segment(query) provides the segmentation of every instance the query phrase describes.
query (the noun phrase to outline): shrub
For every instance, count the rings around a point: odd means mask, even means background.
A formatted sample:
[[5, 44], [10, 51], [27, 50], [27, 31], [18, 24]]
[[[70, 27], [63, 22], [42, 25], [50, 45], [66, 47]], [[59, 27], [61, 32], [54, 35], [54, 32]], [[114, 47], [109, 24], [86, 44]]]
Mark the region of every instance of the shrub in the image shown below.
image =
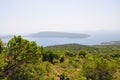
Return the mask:
[[110, 61], [106, 59], [102, 58], [104, 57], [97, 56], [93, 56], [93, 58], [92, 59], [88, 57], [87, 59], [86, 57], [85, 63], [83, 65], [83, 72], [87, 79], [87, 80], [91, 79], [92, 80], [112, 80], [113, 78], [113, 74], [114, 74], [116, 70], [115, 71], [115, 66], [114, 62], [111, 61], [113, 60]]

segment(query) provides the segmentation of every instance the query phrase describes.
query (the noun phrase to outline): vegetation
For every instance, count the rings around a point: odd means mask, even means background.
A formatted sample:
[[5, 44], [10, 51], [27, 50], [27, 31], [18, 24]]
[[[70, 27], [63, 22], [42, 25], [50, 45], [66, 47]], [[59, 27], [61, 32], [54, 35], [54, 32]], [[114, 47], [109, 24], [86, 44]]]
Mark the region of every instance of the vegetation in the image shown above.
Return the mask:
[[70, 44], [53, 46], [45, 47], [39, 46], [35, 43], [37, 42], [31, 41], [31, 42], [22, 38], [21, 36], [14, 36], [9, 42], [5, 44], [0, 40], [0, 80], [120, 80], [119, 75], [120, 77], [120, 46], [118, 45], [103, 45], [91, 46], [87, 46], [75, 44]]

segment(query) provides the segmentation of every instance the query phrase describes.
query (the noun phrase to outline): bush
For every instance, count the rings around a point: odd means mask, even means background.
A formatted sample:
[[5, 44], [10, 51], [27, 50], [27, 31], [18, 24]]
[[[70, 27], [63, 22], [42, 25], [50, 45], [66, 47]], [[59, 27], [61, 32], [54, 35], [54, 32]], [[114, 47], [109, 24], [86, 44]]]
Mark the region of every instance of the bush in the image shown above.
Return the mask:
[[43, 52], [42, 55], [42, 61], [48, 61], [52, 63], [54, 63], [54, 59], [60, 58], [59, 57], [59, 56], [51, 51], [52, 50], [47, 50]]
[[64, 57], [63, 55], [60, 59], [60, 63], [64, 62]]
[[81, 50], [78, 55], [80, 57], [85, 57], [87, 53], [86, 51]]
[[61, 74], [60, 76], [60, 80], [69, 80], [69, 79], [65, 74]]
[[93, 58], [91, 58], [87, 57], [85, 63], [83, 65], [83, 74], [86, 76], [87, 80], [91, 79], [92, 80], [112, 80], [113, 78], [113, 74], [114, 74], [116, 70], [115, 71], [115, 66], [114, 62], [111, 61], [113, 60], [110, 61], [106, 59], [102, 58], [104, 57], [97, 56], [93, 56]]

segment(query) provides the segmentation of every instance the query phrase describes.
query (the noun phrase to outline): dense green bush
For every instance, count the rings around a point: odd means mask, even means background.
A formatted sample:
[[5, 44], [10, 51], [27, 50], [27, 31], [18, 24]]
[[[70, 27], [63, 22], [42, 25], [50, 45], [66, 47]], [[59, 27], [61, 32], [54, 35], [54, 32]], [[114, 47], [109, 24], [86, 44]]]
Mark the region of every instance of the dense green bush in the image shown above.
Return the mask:
[[[0, 39], [0, 80], [113, 80], [113, 79], [116, 74], [116, 72], [118, 77], [120, 73], [119, 71], [120, 67], [120, 53], [119, 46], [93, 46], [95, 47], [79, 45], [75, 46], [75, 44], [73, 45], [68, 45], [66, 46], [62, 45], [65, 47], [60, 46], [60, 50], [48, 50], [45, 48], [41, 46], [39, 46], [33, 41], [29, 41], [24, 39], [20, 36], [14, 36], [13, 38], [8, 41], [8, 43], [4, 44]], [[67, 51], [65, 50], [69, 48], [70, 49], [75, 49], [71, 51]], [[118, 78], [114, 78], [118, 80], [120, 79]], [[63, 51], [62, 49], [63, 47]]]
[[81, 50], [78, 54], [79, 57], [85, 57], [87, 53], [87, 51], [83, 50]]
[[52, 63], [54, 63], [54, 59], [58, 59], [60, 57], [55, 53], [54, 53], [50, 50], [45, 50], [42, 54], [42, 60], [44, 61], [48, 61]]
[[16, 70], [16, 68], [17, 68], [24, 64], [30, 64], [28, 63], [34, 64], [36, 60], [37, 62], [39, 59], [39, 53], [40, 55], [37, 44], [34, 42], [30, 42], [24, 39], [20, 36], [15, 36], [7, 43], [6, 48], [7, 52], [6, 50], [4, 58], [5, 58], [5, 63], [8, 64], [4, 67], [1, 75], [3, 76], [1, 77], [8, 77], [8, 79], [13, 80], [13, 79], [12, 77]]
[[83, 72], [87, 79], [87, 80], [91, 79], [92, 80], [113, 80], [113, 75], [116, 71], [116, 69], [115, 64], [113, 60], [109, 60], [104, 58], [99, 55], [95, 56], [97, 55], [94, 55], [88, 54], [86, 57], [85, 63], [83, 65]]

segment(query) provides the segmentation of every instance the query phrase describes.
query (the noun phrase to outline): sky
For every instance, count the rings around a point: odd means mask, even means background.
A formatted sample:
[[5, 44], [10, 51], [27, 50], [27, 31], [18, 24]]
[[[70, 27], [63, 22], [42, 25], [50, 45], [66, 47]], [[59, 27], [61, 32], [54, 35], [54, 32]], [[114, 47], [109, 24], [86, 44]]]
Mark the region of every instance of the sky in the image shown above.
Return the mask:
[[95, 31], [99, 30], [110, 31], [120, 31], [120, 0], [0, 0], [0, 35], [17, 34], [27, 34], [34, 33], [42, 31], [50, 31], [69, 32], [80, 32]]

